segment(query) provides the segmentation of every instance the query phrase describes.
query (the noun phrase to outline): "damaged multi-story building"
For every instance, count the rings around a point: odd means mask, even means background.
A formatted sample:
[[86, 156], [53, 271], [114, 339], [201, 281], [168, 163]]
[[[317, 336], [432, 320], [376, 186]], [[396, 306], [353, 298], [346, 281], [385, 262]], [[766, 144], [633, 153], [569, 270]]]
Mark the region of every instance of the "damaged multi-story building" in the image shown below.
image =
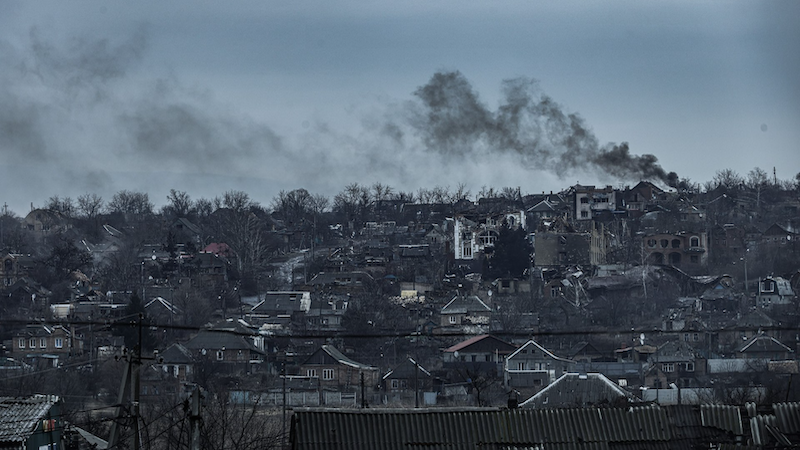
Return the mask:
[[511, 229], [526, 228], [526, 213], [522, 210], [497, 213], [478, 216], [457, 215], [454, 219], [454, 259], [459, 260], [471, 260], [478, 259], [484, 252], [487, 247], [492, 247], [499, 236], [500, 230], [504, 223]]

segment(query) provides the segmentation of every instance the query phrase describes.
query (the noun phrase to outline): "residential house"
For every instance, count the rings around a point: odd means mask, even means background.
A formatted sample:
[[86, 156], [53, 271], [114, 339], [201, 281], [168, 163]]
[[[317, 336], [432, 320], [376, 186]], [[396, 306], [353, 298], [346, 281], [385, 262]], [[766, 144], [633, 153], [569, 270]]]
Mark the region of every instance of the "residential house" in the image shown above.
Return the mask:
[[506, 358], [504, 376], [505, 385], [510, 388], [531, 388], [538, 390], [547, 386], [566, 373], [574, 370], [576, 362], [562, 357], [557, 356], [533, 340], [529, 340]]
[[684, 270], [699, 270], [707, 265], [708, 255], [707, 233], [703, 232], [687, 233], [647, 235], [643, 239], [643, 249], [649, 264], [674, 266]]
[[382, 377], [381, 387], [384, 393], [384, 401], [387, 403], [401, 403], [419, 405], [423, 404], [428, 405], [436, 403], [436, 391], [435, 380], [431, 373], [412, 358], [408, 357]]
[[175, 324], [180, 323], [180, 319], [182, 315], [182, 311], [173, 303], [159, 296], [152, 299], [146, 303], [144, 307], [148, 317], [154, 319], [156, 323], [171, 324]]
[[230, 372], [253, 372], [264, 360], [265, 353], [255, 345], [253, 335], [240, 327], [234, 327], [229, 329], [214, 329], [202, 330], [183, 345], [200, 362], [216, 364]]
[[443, 359], [443, 369], [461, 372], [462, 378], [466, 375], [480, 373], [501, 376], [505, 359], [516, 350], [516, 346], [489, 334], [477, 336], [456, 344], [444, 350]]
[[623, 195], [623, 204], [628, 211], [640, 211], [644, 212], [648, 210], [650, 205], [654, 204], [665, 196], [665, 191], [648, 181], [641, 181], [634, 187], [626, 190]]
[[321, 272], [309, 281], [307, 286], [311, 291], [318, 292], [340, 293], [342, 294], [367, 292], [374, 286], [375, 280], [369, 273], [361, 271], [352, 271], [350, 272]]
[[774, 223], [761, 233], [761, 244], [768, 248], [775, 248], [790, 249], [795, 252], [798, 248], [797, 240], [800, 240], [800, 228], [790, 222], [788, 223]]
[[[5, 304], [17, 306], [24, 309], [29, 309], [32, 307], [36, 307], [40, 308], [48, 304], [52, 292], [44, 287], [39, 283], [28, 277], [23, 277], [17, 279], [13, 284], [5, 288]], [[7, 305], [1, 305], [0, 310], [5, 309]]]
[[632, 394], [610, 380], [601, 373], [564, 373], [556, 380], [519, 405], [523, 408], [566, 408], [600, 406], [624, 406], [630, 403], [637, 403], [642, 402]]
[[574, 199], [574, 208], [573, 212], [575, 220], [591, 220], [598, 211], [614, 211], [617, 206], [617, 194], [612, 186], [607, 186], [603, 188], [597, 188], [594, 186], [586, 186], [576, 185], [572, 188]]
[[29, 276], [33, 270], [35, 265], [34, 258], [30, 255], [26, 255], [11, 253], [7, 253], [1, 258], [2, 269], [3, 285], [6, 290], [20, 280]]
[[347, 309], [349, 301], [347, 296], [331, 295], [315, 295], [312, 299], [309, 309], [305, 315], [307, 330], [331, 331], [343, 331], [342, 319]]
[[697, 386], [696, 378], [705, 374], [705, 362], [698, 358], [696, 350], [688, 343], [682, 340], [671, 340], [659, 346], [656, 352], [651, 359], [651, 369], [646, 376], [646, 385], [657, 388], [667, 388], [673, 384], [679, 387], [688, 387]]
[[734, 256], [742, 254], [746, 250], [745, 229], [733, 224], [725, 224], [723, 225], [717, 225], [711, 228], [709, 239], [709, 250], [712, 255], [721, 255]]
[[602, 224], [598, 222], [592, 222], [590, 232], [581, 233], [569, 231], [559, 231], [541, 230], [536, 232], [534, 242], [534, 266], [544, 268], [571, 265], [598, 265], [605, 264], [608, 250], [608, 237], [607, 232]]
[[61, 213], [57, 211], [45, 209], [34, 209], [26, 215], [21, 224], [24, 229], [34, 232], [37, 237], [65, 231], [71, 228], [68, 218]]
[[7, 449], [33, 450], [48, 449], [63, 449], [62, 434], [65, 424], [61, 411], [61, 400], [58, 396], [37, 394], [33, 396], [24, 398], [14, 397], [0, 397], [0, 448]]
[[745, 359], [764, 361], [784, 361], [794, 358], [794, 350], [773, 337], [765, 334], [758, 334], [745, 343], [738, 351], [737, 357]]
[[581, 341], [572, 346], [567, 353], [570, 361], [589, 363], [595, 361], [609, 361], [613, 360], [610, 355], [604, 352], [600, 351], [594, 343], [587, 341]]
[[452, 327], [470, 325], [485, 326], [489, 325], [492, 312], [492, 309], [478, 297], [474, 295], [463, 295], [460, 293], [453, 297], [440, 311], [440, 324], [444, 327]]
[[173, 234], [176, 243], [180, 244], [189, 245], [197, 249], [202, 244], [202, 229], [187, 219], [188, 218], [177, 218], [172, 224], [170, 229]]
[[309, 311], [311, 306], [311, 293], [306, 291], [271, 291], [263, 294], [263, 299], [251, 308], [246, 315], [248, 322], [254, 325], [259, 325], [267, 323], [285, 326], [301, 326], [305, 323], [306, 315]]
[[336, 390], [354, 390], [360, 386], [361, 379], [363, 375], [365, 385], [372, 387], [377, 386], [379, 379], [379, 373], [378, 368], [352, 360], [343, 354], [333, 346], [325, 344], [321, 346], [304, 361], [299, 367], [299, 375], [309, 377], [318, 377], [321, 388], [332, 388]]
[[498, 238], [501, 227], [505, 224], [511, 229], [526, 228], [526, 216], [523, 210], [500, 213], [496, 213], [478, 216], [474, 215], [468, 217], [464, 215], [457, 215], [454, 219], [453, 242], [454, 258], [458, 260], [474, 260], [479, 258], [487, 247], [493, 247], [494, 243]]
[[781, 277], [775, 277], [769, 276], [759, 280], [756, 301], [759, 307], [765, 309], [771, 309], [775, 307], [785, 307], [793, 305], [796, 301], [796, 296], [789, 281]]
[[543, 199], [526, 210], [527, 220], [530, 223], [534, 224], [533, 229], [536, 229], [542, 222], [551, 220], [559, 215], [559, 211], [556, 205], [545, 199]]
[[55, 368], [69, 357], [83, 355], [83, 336], [74, 334], [61, 325], [36, 325], [28, 325], [28, 326], [14, 334], [13, 343], [13, 353], [20, 356], [18, 358], [32, 363], [36, 362], [40, 363], [47, 362]]
[[197, 357], [186, 347], [179, 343], [173, 343], [161, 352], [158, 353], [159, 359], [157, 366], [160, 369], [166, 374], [175, 378], [182, 382], [188, 382], [192, 381], [194, 367], [197, 361]]
[[199, 252], [186, 262], [186, 268], [192, 273], [192, 283], [197, 286], [202, 287], [211, 287], [220, 286], [228, 280], [228, 269], [230, 262], [225, 257], [215, 253]]

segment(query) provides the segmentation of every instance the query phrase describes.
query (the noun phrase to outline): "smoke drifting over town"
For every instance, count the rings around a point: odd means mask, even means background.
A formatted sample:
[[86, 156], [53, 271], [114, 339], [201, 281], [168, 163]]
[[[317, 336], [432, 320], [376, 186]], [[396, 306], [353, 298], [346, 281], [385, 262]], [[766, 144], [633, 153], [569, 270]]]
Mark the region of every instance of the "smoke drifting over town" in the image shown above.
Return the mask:
[[627, 144], [600, 146], [596, 137], [577, 114], [564, 112], [558, 104], [540, 90], [535, 80], [524, 78], [503, 81], [503, 103], [493, 112], [483, 105], [467, 79], [459, 72], [437, 72], [429, 82], [414, 93], [422, 102], [412, 122], [429, 150], [456, 156], [477, 152], [509, 152], [519, 156], [528, 168], [539, 170], [551, 170], [563, 177], [581, 170], [594, 170], [621, 180], [654, 179], [674, 184], [678, 175], [664, 171], [653, 155], [631, 155]]
[[303, 134], [289, 137], [219, 101], [214, 94], [167, 73], [162, 74], [147, 65], [148, 37], [145, 28], [122, 40], [56, 39], [33, 28], [27, 37], [14, 42], [0, 41], [0, 146], [4, 160], [0, 172], [7, 186], [5, 199], [20, 214], [30, 202], [40, 205], [51, 195], [73, 196], [92, 191], [110, 197], [116, 190], [131, 189], [148, 192], [157, 203], [172, 188], [186, 190], [194, 196], [210, 197], [231, 189], [242, 189], [266, 204], [278, 190], [302, 187], [321, 192], [336, 192], [350, 182], [382, 182], [403, 189], [463, 183], [476, 190], [483, 185], [520, 185], [525, 190], [533, 174], [554, 174], [559, 178], [587, 173], [602, 181], [634, 181], [644, 177], [672, 183], [678, 176], [664, 172], [653, 155], [631, 155], [627, 145], [601, 145], [579, 115], [568, 112], [541, 91], [534, 79], [518, 78], [502, 83], [503, 101], [495, 111], [486, 106], [465, 76], [456, 71], [435, 73], [427, 83], [414, 91], [411, 100], [375, 106], [380, 112], [361, 113], [359, 130], [338, 131], [326, 123], [312, 123]]

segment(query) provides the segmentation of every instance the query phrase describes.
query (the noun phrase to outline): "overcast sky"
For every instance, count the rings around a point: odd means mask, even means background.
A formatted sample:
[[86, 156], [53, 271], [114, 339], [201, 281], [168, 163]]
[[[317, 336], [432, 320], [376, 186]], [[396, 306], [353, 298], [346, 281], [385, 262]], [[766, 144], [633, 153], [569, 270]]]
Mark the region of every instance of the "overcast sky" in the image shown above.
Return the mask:
[[232, 189], [243, 190], [266, 206], [278, 190], [302, 188], [332, 196], [347, 184], [383, 182], [403, 191], [464, 183], [475, 193], [483, 186], [518, 186], [525, 192], [559, 190], [575, 183], [625, 185], [669, 171], [697, 182], [709, 181], [718, 169], [731, 168], [743, 175], [756, 166], [787, 180], [800, 171], [800, 1], [604, 1], [592, 2], [486, 1], [352, 2], [348, 1], [134, 2], [37, 1], [0, 2], [0, 201], [22, 216], [54, 195], [74, 197], [90, 191], [109, 199], [119, 189], [146, 191], [156, 204], [163, 204], [170, 187], [186, 191], [194, 198], [215, 196]]

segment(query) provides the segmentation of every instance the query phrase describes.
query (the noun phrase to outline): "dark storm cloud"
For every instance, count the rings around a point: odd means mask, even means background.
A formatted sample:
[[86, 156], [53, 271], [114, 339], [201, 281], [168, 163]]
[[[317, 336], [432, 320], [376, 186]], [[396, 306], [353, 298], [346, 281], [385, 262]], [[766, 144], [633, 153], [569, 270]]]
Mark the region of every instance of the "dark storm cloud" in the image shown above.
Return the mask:
[[667, 183], [678, 177], [663, 170], [654, 155], [631, 155], [627, 144], [599, 146], [597, 139], [578, 114], [564, 112], [561, 106], [539, 90], [535, 80], [524, 78], [508, 80], [503, 83], [503, 100], [495, 112], [482, 103], [469, 81], [458, 71], [435, 73], [429, 82], [414, 92], [419, 101], [413, 112], [411, 124], [429, 150], [449, 155], [464, 156], [494, 152], [515, 154], [530, 169], [553, 171], [561, 177], [568, 174], [586, 170], [623, 180], [656, 179]]

